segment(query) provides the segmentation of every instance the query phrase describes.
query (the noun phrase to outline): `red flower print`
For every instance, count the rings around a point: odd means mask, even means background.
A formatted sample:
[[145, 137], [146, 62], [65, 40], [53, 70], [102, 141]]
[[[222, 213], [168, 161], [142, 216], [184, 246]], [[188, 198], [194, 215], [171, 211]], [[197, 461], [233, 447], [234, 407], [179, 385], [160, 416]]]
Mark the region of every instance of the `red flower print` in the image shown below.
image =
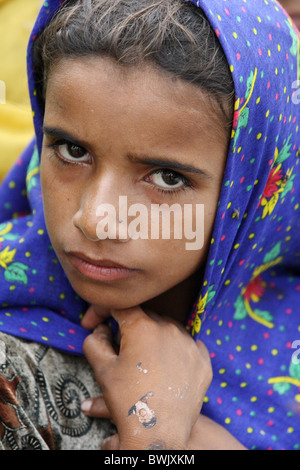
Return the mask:
[[266, 283], [263, 280], [261, 276], [255, 276], [257, 277], [253, 278], [243, 291], [243, 295], [245, 299], [249, 302], [251, 300], [255, 302], [258, 302], [261, 297], [262, 297], [265, 290]]

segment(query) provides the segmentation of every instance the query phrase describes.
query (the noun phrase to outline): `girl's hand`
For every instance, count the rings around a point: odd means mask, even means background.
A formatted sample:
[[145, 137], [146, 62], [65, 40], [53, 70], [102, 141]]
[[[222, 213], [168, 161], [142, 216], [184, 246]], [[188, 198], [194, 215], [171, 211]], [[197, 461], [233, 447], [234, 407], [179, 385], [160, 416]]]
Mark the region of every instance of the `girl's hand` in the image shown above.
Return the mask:
[[[244, 446], [224, 428], [207, 417], [200, 414], [192, 430], [188, 443], [187, 450], [247, 450]], [[98, 398], [89, 399], [84, 402], [85, 406], [83, 410], [88, 416], [96, 418], [111, 418], [109, 411], [106, 406], [103, 398], [98, 397]], [[103, 441], [101, 448], [103, 450], [119, 450], [120, 448], [119, 438], [118, 434], [114, 434]]]
[[212, 371], [208, 351], [202, 342], [195, 343], [183, 328], [172, 321], [159, 317], [149, 317], [140, 307], [124, 310], [110, 312], [118, 324], [121, 336], [119, 354], [116, 353], [109, 328], [104, 325], [99, 325], [94, 332], [84, 342], [84, 352], [94, 371], [96, 379], [102, 390], [105, 405], [118, 430], [120, 449], [145, 449], [149, 448], [186, 449], [191, 431], [198, 418], [206, 392], [212, 380]]

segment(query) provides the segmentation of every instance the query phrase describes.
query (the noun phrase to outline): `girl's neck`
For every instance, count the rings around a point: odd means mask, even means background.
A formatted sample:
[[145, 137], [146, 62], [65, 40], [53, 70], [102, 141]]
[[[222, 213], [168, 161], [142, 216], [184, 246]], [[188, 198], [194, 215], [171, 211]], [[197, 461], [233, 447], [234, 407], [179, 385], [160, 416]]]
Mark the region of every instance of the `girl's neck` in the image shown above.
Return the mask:
[[199, 269], [191, 277], [159, 296], [144, 303], [142, 307], [145, 311], [149, 310], [159, 315], [170, 317], [180, 323], [185, 325], [188, 318], [188, 316], [200, 290], [203, 274]]

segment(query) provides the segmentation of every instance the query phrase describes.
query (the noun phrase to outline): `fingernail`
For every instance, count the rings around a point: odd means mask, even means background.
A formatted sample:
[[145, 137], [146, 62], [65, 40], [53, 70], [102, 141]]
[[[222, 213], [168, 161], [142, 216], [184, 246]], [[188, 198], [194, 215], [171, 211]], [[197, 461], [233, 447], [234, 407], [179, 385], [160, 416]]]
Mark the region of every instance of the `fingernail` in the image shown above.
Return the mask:
[[81, 406], [81, 410], [85, 413], [87, 413], [91, 410], [92, 404], [92, 400], [89, 399], [82, 402]]

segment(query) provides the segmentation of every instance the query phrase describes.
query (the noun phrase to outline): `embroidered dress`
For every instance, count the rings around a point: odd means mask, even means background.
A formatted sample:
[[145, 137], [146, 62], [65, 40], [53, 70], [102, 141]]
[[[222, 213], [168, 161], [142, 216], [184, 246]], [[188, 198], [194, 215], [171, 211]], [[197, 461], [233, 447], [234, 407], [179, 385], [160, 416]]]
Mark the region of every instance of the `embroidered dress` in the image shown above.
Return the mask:
[[[225, 52], [234, 81], [236, 94], [233, 125], [225, 172], [203, 282], [186, 326], [195, 339], [200, 338], [209, 349], [215, 376], [205, 398], [203, 413], [222, 425], [250, 449], [299, 449], [300, 442], [300, 350], [298, 355], [300, 340], [300, 164], [300, 140], [299, 136], [300, 94], [299, 33], [285, 12], [275, 0], [200, 0], [193, 2], [204, 10]], [[54, 253], [45, 227], [39, 173], [39, 158], [42, 140], [42, 115], [36, 96], [31, 49], [32, 43], [63, 2], [59, 0], [47, 0], [42, 7], [32, 34], [28, 50], [29, 86], [34, 117], [36, 136], [3, 183], [0, 192], [0, 331], [57, 349], [63, 353], [82, 354], [82, 343], [88, 332], [79, 325], [87, 306], [72, 289]]]

